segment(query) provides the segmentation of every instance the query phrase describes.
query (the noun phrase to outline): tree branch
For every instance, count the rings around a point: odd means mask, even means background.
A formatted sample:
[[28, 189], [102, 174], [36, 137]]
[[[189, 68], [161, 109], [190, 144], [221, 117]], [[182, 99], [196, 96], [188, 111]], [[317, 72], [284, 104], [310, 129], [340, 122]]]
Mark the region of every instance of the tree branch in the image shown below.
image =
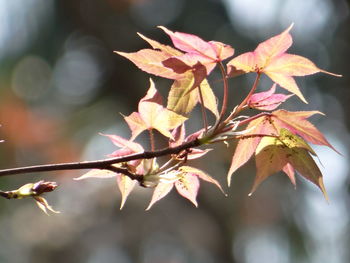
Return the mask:
[[184, 150], [201, 145], [200, 140], [196, 139], [191, 141], [175, 147], [170, 147], [155, 151], [147, 151], [133, 154], [125, 156], [99, 160], [79, 162], [52, 164], [39, 165], [23, 167], [6, 169], [0, 170], [0, 176], [28, 173], [67, 170], [95, 169], [104, 169], [114, 171], [112, 172], [122, 173], [128, 176], [132, 179], [140, 181], [142, 180], [142, 176], [134, 174], [127, 170], [128, 169], [113, 166], [113, 164], [121, 163], [130, 161], [134, 160], [145, 159], [149, 159], [166, 155], [179, 153]]

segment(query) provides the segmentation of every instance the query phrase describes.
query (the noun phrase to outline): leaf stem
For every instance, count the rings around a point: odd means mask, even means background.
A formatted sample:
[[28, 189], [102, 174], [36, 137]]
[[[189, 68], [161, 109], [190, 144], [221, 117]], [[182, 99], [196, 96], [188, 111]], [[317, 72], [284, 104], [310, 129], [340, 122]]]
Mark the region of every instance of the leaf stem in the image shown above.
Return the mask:
[[216, 134], [221, 127], [223, 127], [223, 125], [221, 125], [221, 123], [223, 119], [227, 109], [228, 93], [228, 83], [225, 69], [221, 61], [218, 63], [221, 73], [223, 80], [223, 87], [224, 91], [223, 98], [222, 107], [220, 112], [219, 117], [213, 129], [213, 134]]
[[258, 72], [253, 85], [250, 91], [243, 101], [239, 104], [239, 106], [235, 108], [235, 109], [224, 122], [226, 123], [233, 119], [233, 118], [239, 114], [246, 105], [251, 96], [255, 91], [257, 87], [260, 80], [261, 74], [262, 73]]
[[201, 103], [201, 108], [203, 123], [205, 131], [206, 132], [207, 132], [208, 126], [208, 122], [206, 113], [205, 108], [204, 100], [200, 85], [196, 88], [198, 88], [200, 103]]
[[155, 150], [155, 146], [154, 135], [153, 130], [151, 127], [149, 130], [148, 128], [150, 140], [151, 151], [154, 151]]

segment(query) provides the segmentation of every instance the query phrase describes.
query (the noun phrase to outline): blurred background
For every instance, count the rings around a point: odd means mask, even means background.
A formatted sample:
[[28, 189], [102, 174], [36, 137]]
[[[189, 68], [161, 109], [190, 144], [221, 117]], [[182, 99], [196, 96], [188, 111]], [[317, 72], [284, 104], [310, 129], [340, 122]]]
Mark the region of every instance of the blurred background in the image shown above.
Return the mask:
[[[220, 181], [230, 195], [226, 198], [214, 187], [203, 182], [199, 194], [199, 208], [195, 208], [187, 201], [173, 192], [154, 206], [150, 211], [145, 211], [151, 196], [151, 190], [138, 188], [132, 193], [123, 210], [119, 210], [120, 196], [115, 179], [75, 181], [84, 171], [55, 172], [2, 177], [0, 181], [0, 190], [15, 189], [26, 183], [41, 180], [58, 181], [60, 188], [46, 196], [50, 204], [62, 213], [48, 217], [37, 208], [33, 200], [0, 200], [0, 262], [52, 262], [185, 263], [241, 262], [245, 263], [350, 262], [349, 187], [349, 136], [350, 118], [345, 117], [350, 105], [349, 77], [350, 37], [349, 2], [342, 0], [221, 0], [75, 0], [0, 0], [0, 132], [0, 138], [6, 141], [0, 144], [0, 169], [46, 163], [100, 159], [117, 149], [99, 132], [115, 134], [128, 138], [131, 134], [120, 113], [127, 115], [137, 110], [137, 101], [144, 96], [149, 84], [149, 76], [125, 59], [116, 55], [112, 51], [134, 52], [148, 45], [135, 34], [139, 32], [162, 43], [170, 43], [168, 37], [155, 27], [162, 24], [172, 30], [196, 34], [207, 40], [221, 41], [234, 46], [236, 54], [253, 50], [258, 43], [282, 31], [294, 22], [292, 32], [294, 43], [289, 52], [305, 56], [327, 71], [343, 74], [343, 79], [321, 74], [304, 78], [297, 78], [298, 83], [309, 104], [304, 104], [294, 97], [283, 107], [290, 110], [321, 110], [326, 116], [313, 116], [312, 121], [342, 154], [338, 154], [326, 147], [314, 147], [322, 163], [325, 183], [331, 201], [327, 203], [317, 188], [298, 176], [296, 191], [285, 176], [276, 175], [265, 181], [252, 197], [247, 197], [255, 175], [254, 162], [250, 162], [234, 174], [231, 189], [226, 187], [226, 177], [234, 147], [215, 146], [215, 151], [195, 164]], [[236, 105], [253, 81], [248, 75], [231, 80], [230, 106]], [[172, 82], [153, 77], [160, 92], [165, 96]], [[222, 89], [219, 75], [214, 73], [210, 81], [219, 98]], [[266, 77], [261, 83], [260, 90], [267, 90], [272, 84]], [[202, 125], [191, 122], [193, 130]]]

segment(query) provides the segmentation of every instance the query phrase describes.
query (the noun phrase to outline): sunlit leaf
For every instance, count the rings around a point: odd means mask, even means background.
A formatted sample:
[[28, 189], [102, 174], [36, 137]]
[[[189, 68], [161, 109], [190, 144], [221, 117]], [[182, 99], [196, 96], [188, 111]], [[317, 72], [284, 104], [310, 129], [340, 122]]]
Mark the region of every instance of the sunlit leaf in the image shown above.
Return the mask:
[[221, 186], [219, 182], [213, 178], [203, 171], [199, 169], [189, 166], [181, 166], [180, 169], [182, 172], [187, 173], [193, 174], [197, 176], [201, 179], [208, 182], [213, 184], [217, 186], [221, 191], [221, 192], [225, 194], [225, 193]]
[[323, 115], [323, 113], [316, 111], [298, 111], [294, 112], [283, 110], [283, 109], [272, 112], [272, 117], [274, 124], [277, 129], [285, 128], [296, 134], [300, 135], [302, 137], [306, 140], [314, 144], [327, 146], [331, 148], [337, 152], [337, 150], [333, 147], [319, 130], [310, 122], [306, 119], [316, 114], [320, 114]]
[[297, 55], [287, 54], [286, 52], [292, 44], [292, 38], [289, 32], [293, 25], [293, 24], [284, 31], [278, 35], [271, 38], [259, 44], [255, 50], [256, 51], [245, 53], [232, 59], [227, 65], [228, 69], [228, 73], [231, 77], [243, 72], [247, 73], [250, 72], [264, 73], [283, 88], [298, 96], [303, 101], [307, 104], [306, 100], [300, 91], [293, 77], [294, 76], [304, 76], [320, 72], [336, 76], [341, 76], [336, 74], [328, 72], [318, 68], [313, 62], [303, 57]]
[[172, 136], [170, 130], [174, 129], [183, 123], [187, 118], [172, 111], [165, 108], [160, 104], [161, 100], [160, 96], [155, 88], [154, 84], [152, 80], [150, 80], [150, 87], [148, 91], [146, 96], [139, 102], [138, 111], [124, 118], [132, 132], [132, 136], [131, 140], [135, 139], [141, 132], [145, 130], [156, 129], [165, 136], [171, 138]]
[[[281, 129], [280, 134], [278, 138], [268, 137], [264, 137], [259, 144], [256, 150], [256, 161], [257, 173], [250, 195], [254, 192], [261, 182], [263, 182], [266, 178], [279, 171], [284, 170], [286, 171], [293, 184], [295, 184], [294, 175], [294, 171], [292, 172], [291, 167], [298, 171], [300, 175], [301, 175], [312, 182], [320, 188], [327, 200], [328, 198], [324, 186], [322, 178], [322, 174], [315, 162], [310, 153], [314, 154], [314, 152], [308, 144], [301, 138], [286, 129]], [[287, 166], [288, 164], [292, 167]]]
[[149, 49], [143, 49], [139, 51], [131, 53], [119, 52], [116, 51], [114, 52], [128, 59], [133, 62], [136, 66], [147, 73], [166, 78], [172, 79], [176, 79], [182, 76], [178, 74], [171, 69], [164, 66], [162, 62], [170, 58], [171, 55], [162, 51], [155, 50]]
[[261, 92], [253, 94], [249, 99], [247, 103], [250, 108], [254, 108], [256, 109], [270, 111], [276, 109], [281, 103], [285, 101], [292, 96], [294, 95], [292, 93], [291, 95], [279, 94], [275, 93], [276, 88], [276, 84], [274, 84], [271, 88], [271, 89], [265, 92]]
[[[190, 72], [186, 74], [185, 73], [183, 78], [174, 81], [168, 96], [168, 103], [167, 108], [181, 115], [187, 116], [200, 101], [198, 88], [192, 91], [194, 80], [194, 75]], [[203, 80], [200, 86], [201, 91], [203, 96], [204, 106], [209, 109], [217, 118], [219, 114], [218, 111], [217, 100], [207, 80]]]
[[147, 210], [148, 210], [158, 201], [167, 195], [172, 189], [174, 185], [173, 183], [159, 183], [155, 188], [153, 193], [152, 198], [150, 203], [146, 209]]
[[239, 168], [245, 164], [253, 155], [256, 149], [262, 138], [261, 136], [254, 136], [264, 134], [269, 135], [276, 135], [277, 133], [276, 129], [272, 126], [267, 118], [263, 117], [257, 119], [250, 122], [246, 129], [250, 131], [239, 140], [237, 145], [233, 156], [231, 161], [231, 165], [227, 175], [228, 185], [230, 186], [232, 174]]
[[179, 194], [189, 200], [197, 207], [198, 205], [196, 199], [200, 185], [198, 177], [193, 174], [189, 173], [184, 173], [175, 183], [176, 190], [177, 190]]
[[121, 193], [122, 197], [120, 208], [121, 209], [124, 207], [126, 200], [129, 195], [135, 186], [137, 182], [138, 181], [134, 180], [131, 179], [127, 176], [121, 174], [117, 174], [117, 179], [118, 187]]
[[157, 49], [162, 51], [167, 54], [171, 56], [181, 56], [183, 53], [180, 51], [170, 46], [162, 44], [145, 36], [140, 33], [137, 33], [139, 36], [151, 45], [153, 49]]

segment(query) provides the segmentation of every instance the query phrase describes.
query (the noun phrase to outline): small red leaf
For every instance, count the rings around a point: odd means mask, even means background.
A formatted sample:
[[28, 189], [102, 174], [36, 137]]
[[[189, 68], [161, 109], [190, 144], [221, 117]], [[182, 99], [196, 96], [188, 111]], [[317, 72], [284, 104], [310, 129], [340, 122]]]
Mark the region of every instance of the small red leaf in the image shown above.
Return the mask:
[[288, 95], [282, 94], [275, 94], [276, 84], [274, 84], [271, 88], [271, 89], [265, 92], [256, 93], [251, 96], [247, 103], [250, 108], [254, 108], [256, 109], [270, 111], [276, 109], [281, 103], [285, 101], [292, 96], [294, 95], [292, 94]]

